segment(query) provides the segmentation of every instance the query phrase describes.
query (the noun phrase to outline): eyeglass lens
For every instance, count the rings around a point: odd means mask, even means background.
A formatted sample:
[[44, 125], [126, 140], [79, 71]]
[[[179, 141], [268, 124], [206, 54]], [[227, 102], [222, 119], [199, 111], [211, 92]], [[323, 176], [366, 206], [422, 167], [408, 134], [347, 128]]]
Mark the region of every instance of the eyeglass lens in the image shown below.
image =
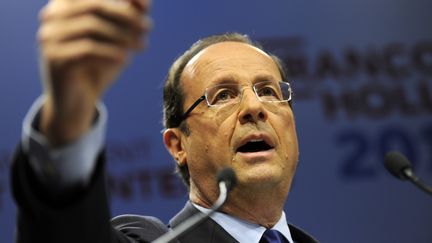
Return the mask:
[[[241, 99], [244, 88], [238, 84], [221, 84], [210, 87], [206, 89], [206, 95], [207, 103], [211, 106], [218, 106], [239, 103]], [[291, 98], [291, 92], [290, 88], [289, 83], [283, 82], [276, 82], [266, 81], [257, 83], [253, 86], [253, 90], [258, 98], [262, 101], [267, 102], [278, 102], [289, 101]]]

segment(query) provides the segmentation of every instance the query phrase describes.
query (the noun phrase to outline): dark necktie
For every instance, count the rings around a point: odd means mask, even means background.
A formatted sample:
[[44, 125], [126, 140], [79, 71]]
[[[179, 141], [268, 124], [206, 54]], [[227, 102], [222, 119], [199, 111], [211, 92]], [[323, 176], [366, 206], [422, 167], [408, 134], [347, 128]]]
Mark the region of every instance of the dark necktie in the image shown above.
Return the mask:
[[264, 233], [259, 243], [289, 243], [288, 241], [279, 231], [275, 230], [271, 230], [267, 229]]

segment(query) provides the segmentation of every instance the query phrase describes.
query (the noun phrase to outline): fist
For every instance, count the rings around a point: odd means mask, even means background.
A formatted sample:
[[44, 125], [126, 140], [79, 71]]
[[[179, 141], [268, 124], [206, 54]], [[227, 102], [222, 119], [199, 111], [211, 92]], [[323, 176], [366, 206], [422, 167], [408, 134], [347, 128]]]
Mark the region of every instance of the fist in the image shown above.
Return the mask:
[[[52, 0], [40, 11], [40, 26], [38, 34], [45, 94], [47, 98], [42, 114], [41, 131], [50, 134], [55, 133], [74, 134], [67, 137], [76, 137], [87, 129], [94, 115], [94, 106], [96, 101], [100, 99], [106, 89], [117, 77], [127, 62], [130, 53], [144, 48], [148, 33], [151, 27], [151, 22], [148, 14], [151, 2], [147, 0]], [[77, 126], [81, 132], [75, 131]]]

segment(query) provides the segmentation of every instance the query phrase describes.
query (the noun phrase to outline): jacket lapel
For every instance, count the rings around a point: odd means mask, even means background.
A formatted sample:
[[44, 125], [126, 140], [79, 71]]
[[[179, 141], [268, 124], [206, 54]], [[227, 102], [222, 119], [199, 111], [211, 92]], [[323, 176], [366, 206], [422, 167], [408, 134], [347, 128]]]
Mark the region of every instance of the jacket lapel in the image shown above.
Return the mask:
[[291, 235], [295, 243], [319, 243], [319, 241], [315, 239], [310, 235], [303, 230], [291, 224], [288, 224]]
[[[215, 243], [237, 243], [237, 241], [232, 237], [220, 226], [214, 221], [210, 217], [204, 221], [191, 230], [179, 238], [179, 242], [192, 243], [200, 243], [204, 242]], [[196, 213], [202, 213], [198, 210], [188, 201], [183, 209], [175, 216], [171, 219], [169, 223], [169, 227], [174, 228], [178, 225], [186, 220]]]

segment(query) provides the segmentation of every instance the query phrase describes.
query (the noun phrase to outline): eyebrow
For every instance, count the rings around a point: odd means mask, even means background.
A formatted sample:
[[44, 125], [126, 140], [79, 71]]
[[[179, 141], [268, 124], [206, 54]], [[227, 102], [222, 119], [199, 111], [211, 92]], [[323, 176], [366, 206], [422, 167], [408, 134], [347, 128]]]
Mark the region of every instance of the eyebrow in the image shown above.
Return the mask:
[[212, 86], [213, 85], [226, 84], [238, 83], [239, 78], [235, 75], [231, 74], [227, 75], [223, 75], [219, 77], [218, 77], [211, 81]]
[[[212, 85], [226, 84], [239, 83], [239, 79], [238, 76], [231, 74], [227, 74], [229, 75], [225, 75], [218, 77], [212, 81], [211, 82]], [[276, 81], [275, 77], [273, 75], [269, 74], [259, 74], [251, 80], [249, 81], [253, 84], [263, 81]]]
[[276, 80], [274, 76], [269, 74], [261, 74], [257, 76], [253, 79], [255, 80], [250, 80], [253, 82], [251, 83], [256, 83], [262, 81], [276, 81]]

